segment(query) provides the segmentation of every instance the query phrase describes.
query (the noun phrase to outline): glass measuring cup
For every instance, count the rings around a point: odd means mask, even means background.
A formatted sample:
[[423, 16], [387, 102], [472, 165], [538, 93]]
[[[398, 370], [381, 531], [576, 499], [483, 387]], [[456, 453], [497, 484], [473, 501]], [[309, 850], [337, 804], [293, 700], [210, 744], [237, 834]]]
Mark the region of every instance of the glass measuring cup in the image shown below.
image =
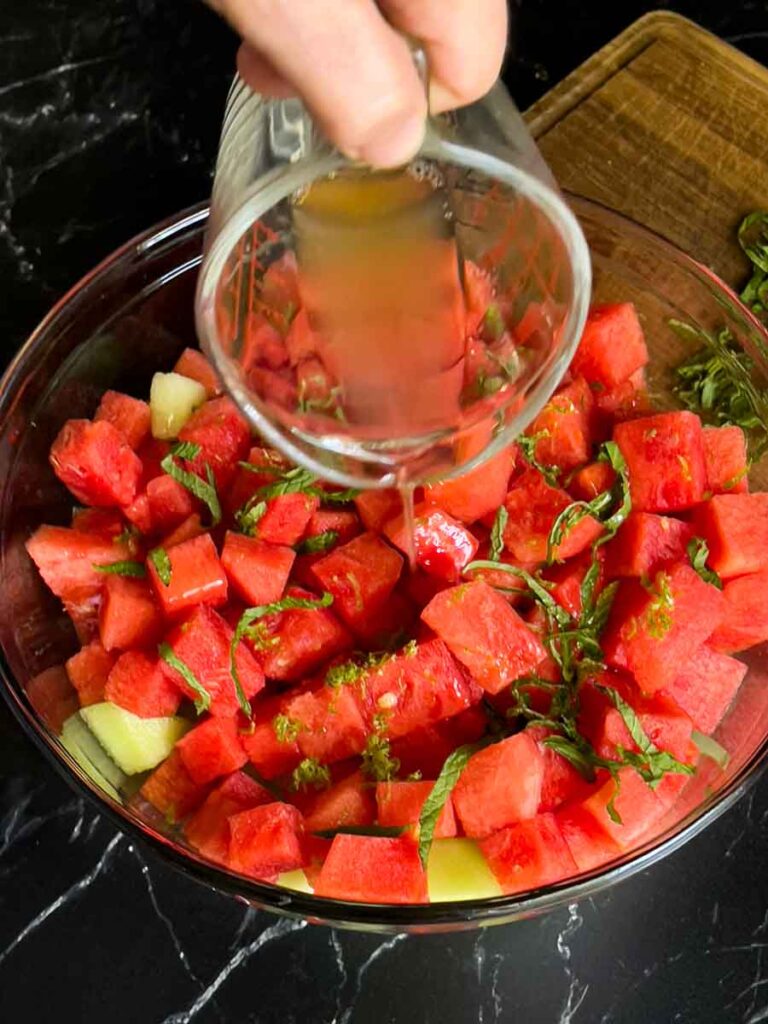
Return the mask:
[[[196, 321], [201, 342], [233, 397], [258, 432], [292, 460], [341, 485], [356, 487], [413, 485], [458, 474], [480, 462], [522, 431], [546, 402], [568, 365], [586, 317], [591, 280], [588, 250], [577, 221], [562, 199], [514, 104], [500, 83], [480, 102], [428, 122], [423, 145], [411, 165], [398, 172], [375, 172], [353, 165], [321, 136], [301, 101], [263, 99], [236, 78], [228, 100], [216, 169], [205, 255], [196, 296]], [[433, 289], [443, 297], [426, 315], [418, 306], [418, 296]], [[376, 246], [373, 270], [369, 268], [371, 238]], [[360, 209], [365, 210], [365, 232], [360, 232]], [[341, 185], [348, 200], [333, 199]], [[357, 213], [348, 218], [350, 195]], [[407, 267], [396, 256], [408, 251]]]

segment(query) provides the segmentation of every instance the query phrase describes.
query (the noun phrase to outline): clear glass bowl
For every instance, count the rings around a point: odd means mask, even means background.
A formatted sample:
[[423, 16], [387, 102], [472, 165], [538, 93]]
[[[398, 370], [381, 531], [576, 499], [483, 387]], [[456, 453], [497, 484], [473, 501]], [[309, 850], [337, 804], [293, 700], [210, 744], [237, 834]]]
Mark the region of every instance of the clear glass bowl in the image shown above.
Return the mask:
[[[67, 523], [73, 502], [53, 476], [46, 459], [50, 445], [65, 418], [91, 415], [106, 387], [146, 394], [152, 372], [170, 367], [182, 347], [194, 343], [193, 300], [208, 209], [200, 208], [180, 214], [127, 244], [75, 286], [40, 325], [9, 367], [0, 390], [0, 529], [0, 632], [2, 691], [20, 722], [76, 790], [88, 794], [117, 826], [146, 843], [189, 876], [255, 906], [317, 922], [381, 932], [425, 932], [476, 927], [530, 916], [591, 894], [651, 864], [696, 834], [736, 801], [763, 770], [768, 752], [768, 643], [745, 654], [749, 670], [737, 700], [715, 736], [731, 755], [725, 771], [706, 759], [673, 808], [634, 849], [608, 865], [560, 884], [516, 896], [416, 906], [388, 906], [327, 900], [257, 882], [228, 871], [195, 854], [166, 824], [114, 799], [91, 780], [34, 712], [26, 693], [29, 682], [45, 670], [55, 670], [77, 648], [73, 632], [57, 601], [49, 594], [24, 550], [24, 541], [40, 523]], [[674, 406], [670, 372], [686, 352], [686, 345], [667, 325], [672, 316], [708, 331], [727, 326], [760, 367], [765, 365], [768, 335], [730, 290], [708, 270], [644, 229], [592, 203], [570, 197], [592, 250], [596, 301], [632, 300], [641, 314], [651, 351], [650, 386], [660, 407]], [[759, 487], [767, 462], [754, 466], [751, 481]], [[756, 384], [765, 388], [768, 376], [756, 372]]]

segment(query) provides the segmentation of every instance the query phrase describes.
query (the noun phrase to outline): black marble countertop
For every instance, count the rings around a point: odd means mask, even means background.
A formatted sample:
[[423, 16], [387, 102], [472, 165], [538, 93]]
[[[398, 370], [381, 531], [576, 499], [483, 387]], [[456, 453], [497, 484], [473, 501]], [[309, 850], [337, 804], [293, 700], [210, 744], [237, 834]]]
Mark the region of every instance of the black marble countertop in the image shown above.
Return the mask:
[[[247, 1024], [385, 1024], [464, 1024], [495, 1021], [653, 1024], [768, 1021], [768, 781], [706, 831], [662, 863], [582, 905], [507, 927], [451, 936], [386, 938], [333, 931], [258, 914], [184, 879], [118, 833], [55, 775], [0, 704], [0, 1020], [89, 1024]], [[230, 33], [203, 7], [185, 0], [3, 0], [0, 13], [0, 350], [5, 362], [54, 300], [113, 248], [158, 219], [205, 197], [235, 45]], [[517, 0], [517, 35], [505, 77], [523, 108], [635, 17], [659, 5], [624, 1], [606, 14], [598, 0]], [[768, 64], [768, 3], [762, 0], [704, 1], [672, 5]]]

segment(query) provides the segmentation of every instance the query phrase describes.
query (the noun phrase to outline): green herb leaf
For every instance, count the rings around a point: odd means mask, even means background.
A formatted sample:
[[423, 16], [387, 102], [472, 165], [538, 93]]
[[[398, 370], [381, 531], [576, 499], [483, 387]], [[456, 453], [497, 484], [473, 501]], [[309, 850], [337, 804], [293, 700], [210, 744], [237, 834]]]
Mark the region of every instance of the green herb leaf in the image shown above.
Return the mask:
[[329, 768], [321, 763], [315, 758], [304, 758], [291, 774], [291, 788], [295, 791], [303, 791], [310, 787], [317, 789], [327, 788], [331, 783], [331, 776]]
[[495, 517], [490, 536], [489, 551], [489, 559], [493, 561], [498, 561], [504, 550], [504, 532], [508, 523], [508, 512], [505, 506], [501, 505], [498, 509]]
[[418, 851], [423, 866], [426, 870], [437, 821], [449, 797], [471, 757], [490, 743], [491, 739], [484, 739], [472, 744], [464, 745], [457, 748], [450, 754], [444, 763], [439, 775], [422, 807], [419, 819], [419, 838]]
[[545, 466], [538, 461], [535, 454], [536, 446], [541, 439], [549, 436], [549, 431], [543, 430], [533, 435], [521, 435], [515, 440], [522, 456], [529, 465], [539, 471], [550, 486], [559, 488], [561, 470], [556, 466]]
[[235, 513], [235, 520], [241, 533], [247, 536], [253, 536], [260, 521], [263, 517], [267, 510], [267, 505], [266, 501], [256, 499], [252, 498], [244, 504], [244, 506]]
[[374, 732], [369, 736], [362, 754], [362, 772], [369, 778], [377, 782], [384, 782], [389, 781], [396, 777], [400, 767], [400, 761], [392, 756], [389, 740], [378, 732]]
[[237, 647], [253, 623], [267, 616], [290, 610], [301, 609], [309, 610], [327, 607], [332, 604], [333, 596], [326, 591], [319, 599], [308, 599], [289, 596], [272, 603], [245, 609], [240, 618], [234, 631], [230, 647], [230, 672], [241, 709], [246, 716], [251, 717], [252, 711], [251, 706], [243, 690], [236, 663], [236, 657]]
[[171, 647], [167, 642], [162, 642], [158, 648], [159, 656], [172, 668], [177, 671], [184, 681], [197, 696], [193, 702], [198, 715], [210, 707], [211, 699], [210, 693], [206, 689], [199, 681], [189, 667], [176, 655]]
[[689, 541], [686, 550], [692, 567], [704, 581], [722, 591], [723, 587], [722, 580], [716, 572], [707, 566], [709, 551], [707, 543], [703, 538], [696, 536]]
[[168, 555], [165, 549], [159, 547], [149, 551], [148, 558], [152, 563], [162, 584], [166, 587], [170, 585], [172, 574], [172, 566]]
[[222, 517], [221, 508], [215, 485], [212, 471], [208, 463], [204, 464], [205, 480], [196, 474], [180, 466], [175, 460], [179, 459], [186, 460], [194, 459], [200, 452], [200, 446], [189, 442], [182, 442], [173, 446], [170, 452], [161, 462], [161, 468], [170, 476], [208, 507], [210, 513], [212, 526], [218, 525]]
[[599, 540], [602, 545], [614, 536], [631, 511], [631, 498], [626, 463], [618, 446], [612, 440], [603, 444], [598, 459], [609, 463], [616, 473], [616, 480], [613, 486], [589, 501], [577, 501], [570, 504], [558, 515], [553, 524], [547, 540], [547, 554], [546, 559], [549, 565], [555, 560], [557, 549], [571, 530], [586, 517], [590, 516], [602, 522], [604, 528]]
[[754, 382], [754, 362], [737, 344], [727, 329], [711, 334], [686, 323], [672, 319], [668, 321], [670, 327], [687, 342], [698, 344], [698, 349], [675, 369], [678, 382], [674, 390], [683, 405], [709, 421], [719, 425], [738, 425], [747, 433], [751, 459], [755, 462], [768, 447], [768, 391], [759, 389]]
[[390, 838], [396, 838], [401, 836], [408, 830], [409, 826], [383, 826], [379, 825], [355, 826], [350, 825], [337, 828], [314, 831], [312, 834], [322, 839], [333, 839], [336, 835], [343, 834], [362, 836]]
[[105, 574], [111, 574], [125, 577], [144, 578], [146, 575], [146, 569], [143, 563], [136, 561], [127, 560], [104, 564], [92, 564], [92, 568], [97, 572]]
[[679, 761], [666, 751], [661, 751], [654, 745], [645, 732], [635, 710], [625, 702], [618, 692], [612, 687], [596, 684], [596, 688], [611, 700], [618, 711], [633, 741], [640, 751], [640, 755], [618, 748], [622, 760], [634, 768], [647, 783], [654, 788], [667, 772], [694, 775], [694, 768]]
[[188, 442], [180, 441], [171, 446], [170, 453], [173, 456], [185, 460], [193, 460], [200, 454], [201, 446], [193, 442]]
[[[318, 485], [318, 478], [303, 467], [294, 467], [276, 472], [277, 479], [272, 483], [266, 485], [259, 489], [258, 496], [260, 500], [268, 500], [272, 498], [294, 493], [303, 493], [310, 496], [317, 497], [325, 504], [345, 504], [351, 502], [359, 495], [360, 491], [356, 489], [329, 491]], [[256, 471], [263, 471], [264, 467], [255, 467]]]
[[738, 229], [737, 236], [739, 244], [746, 255], [755, 267], [764, 273], [768, 275], [768, 211], [755, 211], [746, 216], [742, 221]]
[[298, 545], [297, 550], [298, 554], [312, 554], [324, 552], [333, 547], [339, 539], [339, 535], [338, 531], [331, 529], [306, 539]]
[[579, 745], [572, 740], [560, 735], [553, 735], [547, 737], [542, 741], [543, 745], [553, 750], [571, 763], [587, 781], [594, 781], [595, 775], [595, 765], [593, 757]]

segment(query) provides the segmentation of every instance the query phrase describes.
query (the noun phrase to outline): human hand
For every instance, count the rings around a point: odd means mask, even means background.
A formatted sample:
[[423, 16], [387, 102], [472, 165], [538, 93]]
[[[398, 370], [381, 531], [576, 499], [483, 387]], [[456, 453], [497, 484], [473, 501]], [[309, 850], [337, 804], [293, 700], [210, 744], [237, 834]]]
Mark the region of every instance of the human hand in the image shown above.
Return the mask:
[[273, 96], [300, 95], [328, 138], [350, 157], [381, 167], [401, 165], [415, 154], [423, 138], [428, 103], [403, 33], [417, 39], [425, 49], [430, 73], [429, 108], [434, 114], [472, 102], [488, 91], [499, 73], [506, 43], [507, 11], [504, 0], [369, 0], [208, 0], [230, 23], [244, 39], [237, 58], [240, 74], [256, 91]]

